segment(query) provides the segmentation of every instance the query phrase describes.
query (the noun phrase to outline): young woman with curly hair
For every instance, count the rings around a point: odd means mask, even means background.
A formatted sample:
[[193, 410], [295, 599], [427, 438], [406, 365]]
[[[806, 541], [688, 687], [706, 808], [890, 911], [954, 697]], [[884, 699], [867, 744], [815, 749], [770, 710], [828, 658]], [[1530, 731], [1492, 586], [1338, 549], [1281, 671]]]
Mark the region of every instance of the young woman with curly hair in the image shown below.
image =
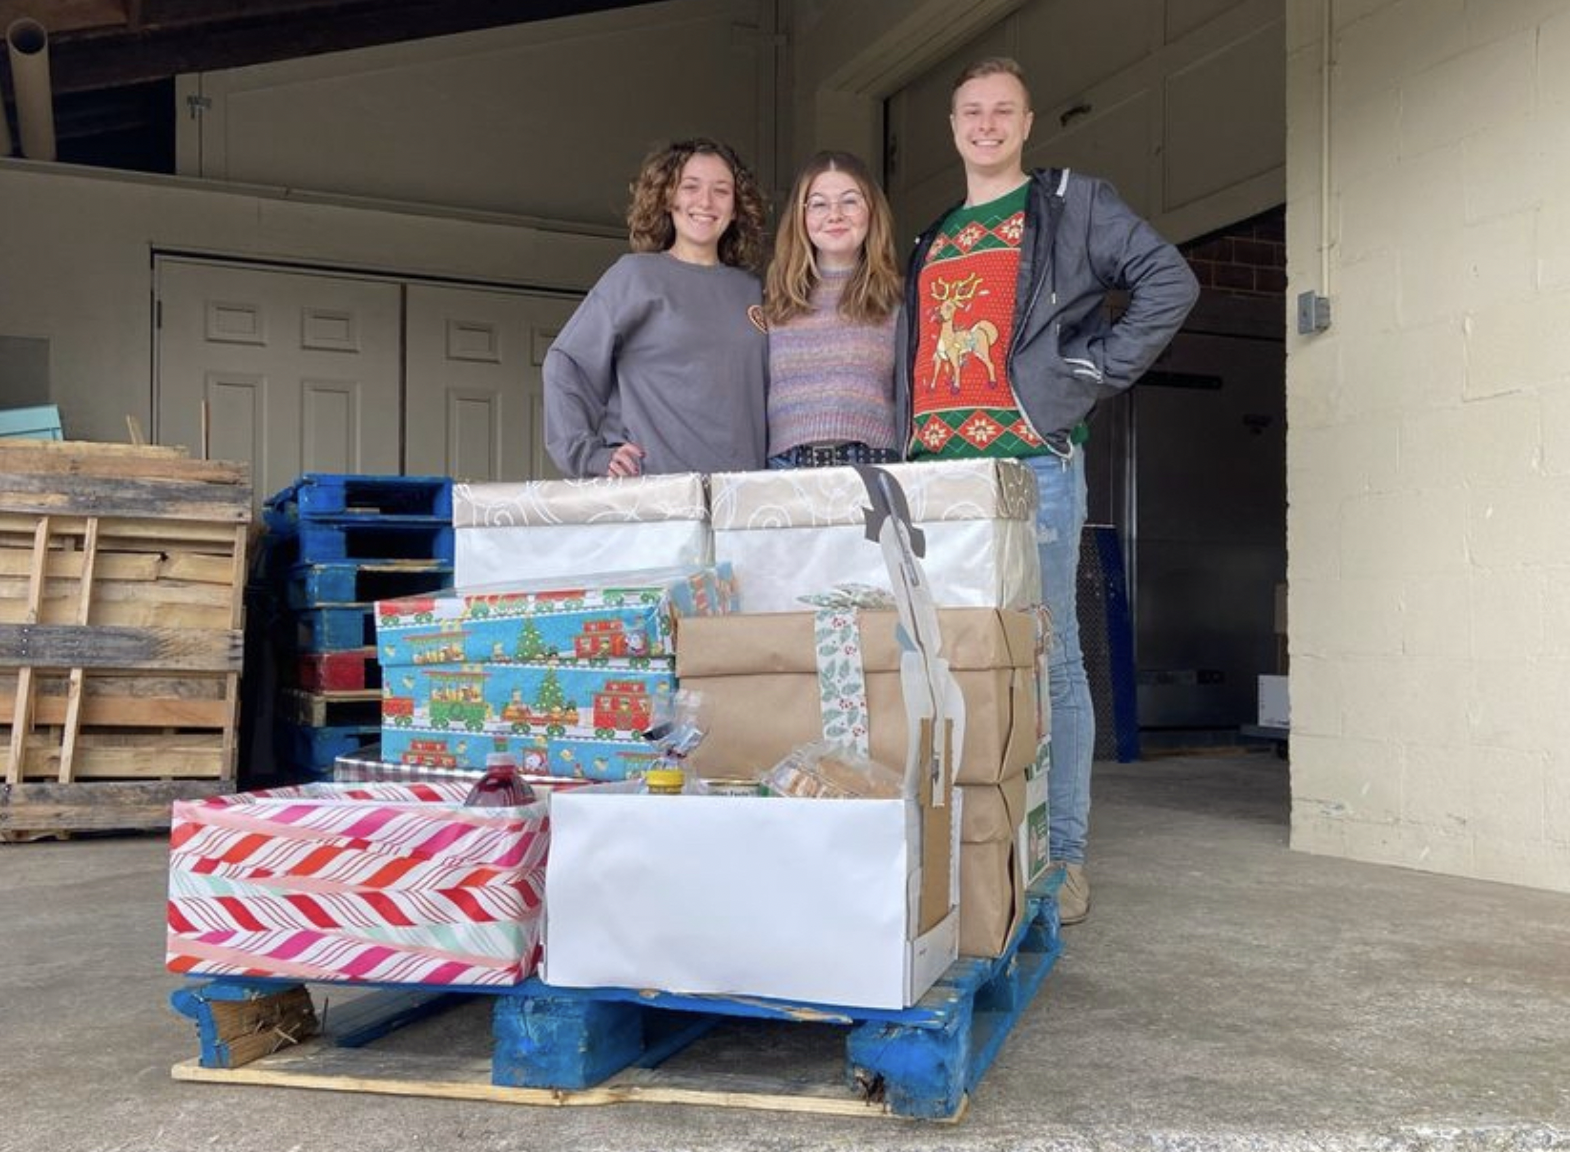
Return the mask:
[[762, 249], [764, 210], [756, 179], [728, 145], [697, 138], [672, 144], [648, 156], [633, 184], [628, 220], [632, 253], [621, 257], [599, 280], [550, 347], [544, 363], [546, 444], [552, 458], [568, 476], [583, 477], [758, 469], [764, 466], [766, 447], [766, 342], [759, 315], [762, 287], [752, 269]]
[[768, 401], [769, 467], [777, 468], [899, 461], [894, 399], [895, 342], [902, 287], [893, 240], [892, 216], [885, 196], [862, 161], [847, 152], [821, 152], [799, 172], [786, 211], [782, 213], [767, 279], [765, 314], [768, 325], [770, 388]]

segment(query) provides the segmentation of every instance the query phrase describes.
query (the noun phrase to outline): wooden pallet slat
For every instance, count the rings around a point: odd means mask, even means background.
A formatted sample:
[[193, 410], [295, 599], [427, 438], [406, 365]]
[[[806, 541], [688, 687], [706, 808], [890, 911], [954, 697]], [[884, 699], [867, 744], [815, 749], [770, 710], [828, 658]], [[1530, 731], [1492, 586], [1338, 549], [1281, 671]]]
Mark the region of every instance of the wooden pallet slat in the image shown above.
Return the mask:
[[353, 516], [394, 517], [426, 517], [450, 523], [452, 510], [451, 481], [448, 477], [307, 473], [292, 485], [267, 500], [267, 510], [270, 516], [286, 520]]
[[[27, 733], [31, 727], [34, 689], [32, 667], [22, 667], [19, 675], [13, 716], [6, 777], [8, 783], [18, 782], [22, 777], [22, 764]], [[44, 577], [51, 525], [48, 516], [39, 519], [35, 529], [33, 556], [33, 564], [30, 571], [26, 607], [26, 626], [37, 620], [42, 601]], [[7, 651], [0, 636], [0, 653]]]
[[452, 568], [451, 564], [420, 560], [302, 565], [291, 574], [285, 590], [288, 606], [295, 610], [372, 603], [379, 600], [395, 599], [440, 589], [451, 584]]
[[321, 693], [314, 693], [293, 689], [285, 689], [281, 695], [279, 715], [287, 721], [313, 728], [380, 725], [382, 693], [379, 689], [366, 689]]
[[216, 779], [177, 781], [132, 781], [114, 780], [92, 783], [18, 783], [0, 788], [0, 833], [12, 838], [40, 830], [65, 831], [144, 830], [168, 829], [170, 808], [175, 799], [198, 799], [227, 792], [231, 787]]
[[239, 671], [242, 659], [242, 636], [238, 630], [223, 631], [183, 628], [135, 628], [99, 626], [88, 629], [65, 625], [0, 625], [0, 668], [94, 668], [110, 670], [140, 670]]
[[97, 476], [111, 479], [136, 478], [197, 481], [212, 485], [229, 485], [250, 489], [249, 467], [245, 463], [192, 459], [183, 448], [65, 441], [57, 443], [0, 443], [0, 473], [23, 473], [72, 476]]
[[[81, 666], [73, 666], [70, 671], [58, 779], [60, 783], [70, 783], [80, 725], [83, 692], [84, 670]], [[85, 629], [91, 614], [94, 571], [97, 557], [98, 519], [90, 520], [84, 542], [82, 571], [79, 578], [78, 607], [76, 625]]]
[[0, 502], [8, 511], [44, 515], [72, 515], [129, 518], [143, 517], [216, 522], [248, 522], [250, 518], [250, 497], [248, 489], [181, 480], [108, 479], [67, 475], [35, 475], [0, 472]]
[[360, 649], [319, 653], [304, 653], [297, 656], [294, 671], [296, 684], [303, 689], [316, 692], [330, 692], [381, 689], [381, 667], [374, 647]]

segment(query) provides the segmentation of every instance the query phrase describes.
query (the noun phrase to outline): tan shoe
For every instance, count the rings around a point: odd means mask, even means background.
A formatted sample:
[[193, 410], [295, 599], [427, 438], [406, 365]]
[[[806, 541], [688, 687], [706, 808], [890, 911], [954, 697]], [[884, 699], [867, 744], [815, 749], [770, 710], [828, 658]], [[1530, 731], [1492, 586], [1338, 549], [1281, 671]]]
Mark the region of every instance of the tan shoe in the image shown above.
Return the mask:
[[1091, 899], [1089, 882], [1083, 865], [1071, 863], [1058, 863], [1051, 866], [1063, 873], [1063, 880], [1057, 895], [1061, 926], [1075, 925], [1082, 922], [1088, 917]]

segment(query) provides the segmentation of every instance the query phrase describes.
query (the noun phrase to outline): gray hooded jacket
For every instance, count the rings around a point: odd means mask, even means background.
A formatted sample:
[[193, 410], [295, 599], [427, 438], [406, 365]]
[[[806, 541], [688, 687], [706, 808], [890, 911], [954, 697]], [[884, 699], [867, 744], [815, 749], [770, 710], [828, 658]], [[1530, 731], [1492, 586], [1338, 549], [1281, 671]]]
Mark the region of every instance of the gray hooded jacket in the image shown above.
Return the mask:
[[[1021, 247], [1012, 341], [1007, 360], [1007, 376], [1030, 423], [1045, 438], [1060, 439], [1087, 416], [1097, 402], [1127, 389], [1144, 373], [1177, 332], [1198, 297], [1198, 284], [1182, 254], [1125, 204], [1107, 181], [1054, 169], [1033, 171]], [[912, 428], [912, 397], [920, 311], [919, 274], [942, 222], [954, 210], [952, 206], [917, 239], [907, 275], [905, 321], [901, 326], [896, 364], [898, 416], [908, 450]], [[1109, 292], [1122, 289], [1129, 293], [1127, 309], [1113, 322], [1104, 306]]]

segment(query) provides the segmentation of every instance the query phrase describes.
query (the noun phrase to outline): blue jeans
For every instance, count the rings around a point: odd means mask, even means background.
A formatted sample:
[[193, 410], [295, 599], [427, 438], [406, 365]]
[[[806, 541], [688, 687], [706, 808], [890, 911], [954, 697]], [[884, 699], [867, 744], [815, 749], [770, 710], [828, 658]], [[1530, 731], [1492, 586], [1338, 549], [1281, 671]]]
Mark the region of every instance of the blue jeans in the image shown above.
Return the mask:
[[1088, 515], [1083, 450], [1076, 447], [1068, 458], [1052, 455], [1024, 458], [1038, 480], [1037, 542], [1042, 573], [1043, 599], [1051, 614], [1052, 634], [1048, 662], [1052, 710], [1051, 765], [1048, 784], [1050, 815], [1049, 850], [1051, 860], [1084, 864], [1090, 804], [1090, 785], [1095, 733], [1093, 706], [1081, 648], [1076, 598], [1077, 572], [1083, 528]]

